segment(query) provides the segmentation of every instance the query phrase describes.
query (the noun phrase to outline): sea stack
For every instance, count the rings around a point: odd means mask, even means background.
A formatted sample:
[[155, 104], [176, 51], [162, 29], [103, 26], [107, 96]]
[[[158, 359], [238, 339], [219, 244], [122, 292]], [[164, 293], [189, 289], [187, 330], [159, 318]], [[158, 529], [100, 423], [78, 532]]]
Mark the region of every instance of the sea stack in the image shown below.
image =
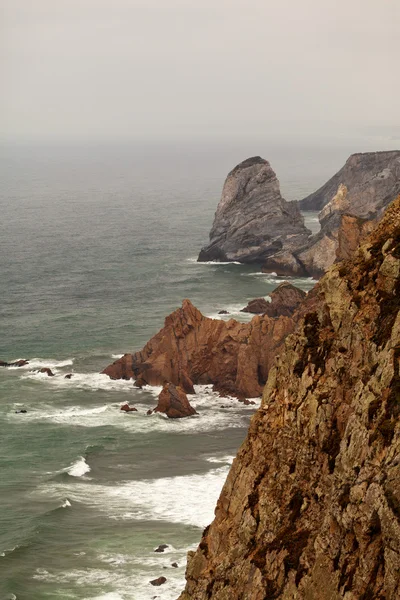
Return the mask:
[[304, 317], [293, 334], [288, 337], [270, 372], [260, 408], [251, 421], [248, 435], [233, 464], [217, 504], [214, 522], [204, 530], [197, 552], [190, 552], [186, 574], [187, 585], [179, 600], [226, 600], [232, 598], [259, 600], [398, 600], [400, 588], [400, 305], [400, 196], [388, 209], [382, 220], [351, 259], [333, 266], [314, 288], [314, 295], [303, 302]]
[[304, 245], [311, 232], [306, 228], [297, 203], [285, 201], [281, 196], [279, 182], [268, 161], [256, 156], [241, 162], [227, 176], [210, 234], [210, 243], [201, 250], [197, 261], [236, 261], [244, 263], [263, 263], [266, 258], [280, 250]]

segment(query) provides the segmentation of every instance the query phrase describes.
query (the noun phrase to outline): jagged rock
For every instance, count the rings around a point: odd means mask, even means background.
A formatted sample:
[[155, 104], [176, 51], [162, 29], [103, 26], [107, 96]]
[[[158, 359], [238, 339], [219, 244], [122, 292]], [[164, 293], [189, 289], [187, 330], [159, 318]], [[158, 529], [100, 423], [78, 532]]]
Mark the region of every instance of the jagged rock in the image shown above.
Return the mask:
[[229, 312], [225, 310], [221, 310], [217, 313], [219, 314], [223, 314], [224, 315], [229, 314]]
[[14, 412], [17, 414], [26, 414], [28, 411], [25, 409], [21, 409]]
[[53, 377], [54, 375], [54, 374], [50, 368], [42, 367], [38, 372], [43, 374], [47, 374], [49, 377]]
[[337, 238], [338, 244], [336, 251], [336, 258], [338, 261], [345, 260], [349, 260], [354, 254], [360, 244], [371, 232], [376, 225], [375, 220], [368, 220], [348, 214], [341, 215]]
[[185, 393], [180, 387], [176, 387], [174, 384], [168, 383], [163, 386], [158, 398], [158, 404], [153, 412], [159, 412], [167, 415], [168, 418], [182, 418], [197, 414], [194, 408], [191, 406]]
[[299, 201], [300, 209], [305, 210], [320, 211], [336, 194], [340, 184], [346, 186], [351, 197], [351, 214], [365, 218], [369, 218], [384, 209], [400, 192], [400, 151], [385, 151], [379, 152], [356, 153], [350, 156], [343, 167], [326, 183], [314, 193]]
[[[305, 210], [321, 210], [319, 216], [321, 231], [309, 238], [302, 247], [297, 246], [289, 251], [282, 249], [266, 259], [263, 270], [267, 272], [275, 271], [279, 275], [296, 275], [321, 277], [334, 262], [341, 253], [339, 237], [341, 234], [343, 247], [343, 232], [340, 233], [341, 228], [353, 229], [349, 238], [350, 242], [344, 255], [357, 246], [356, 239], [361, 240], [372, 228], [372, 224], [368, 225], [368, 221], [376, 221], [380, 219], [384, 210], [400, 191], [400, 151], [353, 154], [341, 170], [337, 173], [321, 188], [300, 202], [301, 208]], [[343, 222], [344, 217], [348, 218], [348, 222]]]
[[178, 563], [175, 562], [170, 565], [172, 566], [170, 567], [177, 568], [179, 567]]
[[168, 544], [161, 544], [153, 551], [157, 553], [162, 553], [169, 547]]
[[259, 298], [249, 301], [248, 305], [242, 309], [241, 308], [241, 312], [245, 312], [255, 314], [265, 314], [269, 304], [269, 302], [263, 298]]
[[24, 359], [20, 359], [20, 360], [13, 362], [9, 363], [5, 361], [0, 361], [0, 366], [5, 367], [21, 367], [26, 365], [30, 362]]
[[141, 351], [134, 354], [126, 354], [102, 371], [113, 379], [124, 378], [140, 379], [143, 384], [162, 385], [167, 381], [183, 388], [182, 383], [188, 377], [194, 384], [211, 385], [222, 394], [243, 397], [255, 397], [260, 396], [274, 357], [284, 339], [294, 329], [294, 323], [291, 318], [283, 317], [274, 320], [267, 316], [255, 316], [250, 323], [240, 323], [232, 319], [228, 321], [207, 318], [202, 315], [189, 300], [184, 300], [181, 307], [166, 318], [164, 328], [151, 339]]
[[158, 578], [150, 581], [150, 584], [154, 586], [160, 586], [164, 584], [168, 580], [163, 576], [162, 576]]
[[126, 413], [131, 412], [137, 412], [137, 410], [135, 407], [131, 407], [127, 402], [120, 407], [120, 410], [126, 412]]
[[304, 226], [304, 221], [296, 203], [289, 203], [282, 198], [278, 180], [269, 163], [260, 157], [254, 157], [246, 160], [235, 167], [228, 175], [223, 188], [221, 200], [218, 205], [210, 235], [210, 243], [200, 251], [198, 261], [237, 261], [245, 263], [261, 263], [270, 255], [280, 250], [304, 245], [311, 232]]
[[352, 259], [333, 266], [302, 305], [304, 315], [294, 333], [289, 337], [270, 372], [260, 408], [252, 419], [247, 438], [234, 461], [216, 507], [214, 523], [205, 529], [197, 552], [189, 553], [186, 588], [179, 600], [226, 600], [233, 598], [296, 600], [397, 600], [400, 592], [400, 268], [400, 196], [389, 208], [383, 219]]

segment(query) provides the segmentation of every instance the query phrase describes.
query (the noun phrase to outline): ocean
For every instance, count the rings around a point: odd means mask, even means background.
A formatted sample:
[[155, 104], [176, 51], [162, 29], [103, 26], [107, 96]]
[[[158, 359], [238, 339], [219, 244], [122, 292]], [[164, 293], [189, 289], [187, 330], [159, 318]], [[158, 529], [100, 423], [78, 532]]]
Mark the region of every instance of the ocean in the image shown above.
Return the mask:
[[[235, 453], [245, 437], [254, 406], [247, 407], [233, 399], [222, 399], [204, 386], [190, 400], [199, 416], [175, 421], [145, 413], [156, 404], [158, 388], [135, 389], [131, 382], [110, 380], [99, 372], [124, 352], [139, 350], [162, 326], [165, 317], [188, 297], [206, 315], [218, 319], [218, 310], [227, 309], [233, 318], [248, 319], [252, 317], [239, 312], [251, 298], [266, 296], [282, 280], [259, 272], [259, 268], [235, 264], [197, 264], [197, 253], [206, 242], [225, 177], [238, 162], [257, 153], [270, 160], [280, 180], [283, 195], [289, 200], [303, 197], [324, 183], [356, 148], [321, 148], [276, 146], [260, 141], [253, 144], [211, 144], [3, 145], [0, 149], [0, 359], [10, 361], [26, 357], [30, 364], [21, 368], [0, 369], [0, 599], [37, 600], [52, 599], [125, 600], [176, 599], [183, 588], [186, 554], [198, 544], [203, 529], [212, 519], [215, 504]], [[138, 413], [124, 414], [118, 409], [126, 400], [137, 407]], [[307, 226], [319, 230], [316, 213], [305, 214]], [[294, 283], [307, 290], [314, 285], [311, 279], [293, 279]], [[164, 585], [154, 588], [149, 581], [161, 576], [168, 578]], [[55, 378], [37, 372], [41, 367], [51, 367]], [[153, 552], [161, 543], [169, 545], [164, 553]]]

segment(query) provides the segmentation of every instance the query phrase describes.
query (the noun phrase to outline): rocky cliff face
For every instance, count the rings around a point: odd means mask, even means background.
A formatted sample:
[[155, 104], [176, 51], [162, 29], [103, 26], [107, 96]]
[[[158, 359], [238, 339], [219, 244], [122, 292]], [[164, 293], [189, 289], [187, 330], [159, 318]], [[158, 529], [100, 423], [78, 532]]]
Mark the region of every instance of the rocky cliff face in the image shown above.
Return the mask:
[[166, 318], [164, 328], [150, 340], [142, 350], [134, 354], [126, 354], [102, 372], [115, 379], [135, 379], [138, 385], [162, 385], [166, 382], [179, 386], [187, 393], [194, 393], [193, 384], [213, 384], [215, 389], [227, 395], [235, 395], [240, 398], [260, 396], [274, 358], [285, 338], [294, 328], [294, 321], [286, 316], [275, 319], [266, 316], [255, 316], [250, 323], [241, 323], [232, 319], [226, 322], [205, 317], [193, 305], [189, 300], [184, 300], [181, 307]]
[[216, 507], [214, 522], [204, 532], [198, 550], [189, 555], [186, 588], [179, 600], [271, 600], [395, 600], [400, 596], [400, 203], [398, 197], [353, 260], [334, 265], [303, 304], [303, 317], [294, 334], [289, 336], [269, 375], [261, 407], [252, 420], [247, 438], [234, 462]]
[[365, 218], [376, 215], [390, 203], [400, 192], [400, 151], [386, 151], [382, 152], [359, 153], [351, 155], [342, 168], [325, 184], [315, 192], [303, 199], [299, 203], [302, 210], [320, 211], [336, 194], [340, 184], [345, 185], [351, 196], [351, 202], [352, 214]]
[[254, 157], [246, 160], [235, 167], [228, 175], [224, 185], [221, 199], [218, 205], [210, 235], [210, 243], [200, 251], [198, 261], [235, 261], [250, 263], [254, 262], [262, 263], [266, 257], [280, 250], [304, 245], [310, 234], [309, 230], [305, 228], [303, 219], [296, 203], [289, 203], [282, 198], [278, 180], [269, 163], [260, 157]]

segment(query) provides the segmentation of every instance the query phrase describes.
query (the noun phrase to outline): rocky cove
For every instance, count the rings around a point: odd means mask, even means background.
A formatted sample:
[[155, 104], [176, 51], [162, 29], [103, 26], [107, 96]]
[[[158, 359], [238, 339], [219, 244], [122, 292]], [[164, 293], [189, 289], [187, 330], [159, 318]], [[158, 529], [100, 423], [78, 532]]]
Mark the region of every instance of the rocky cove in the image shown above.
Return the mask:
[[[186, 588], [179, 600], [240, 599], [393, 600], [400, 595], [400, 352], [400, 197], [394, 199], [398, 189], [399, 153], [380, 153], [371, 159], [379, 172], [360, 173], [364, 155], [354, 155], [348, 162], [358, 164], [349, 182], [336, 177], [326, 196], [320, 218], [322, 232], [307, 242], [314, 266], [307, 269], [296, 244], [304, 242], [304, 224], [296, 206], [288, 208], [280, 195], [275, 174], [264, 159], [248, 159], [229, 174], [210, 237], [215, 241], [200, 253], [199, 260], [261, 261], [265, 270], [283, 264], [282, 272], [310, 274], [327, 272], [310, 292], [287, 311], [279, 301], [253, 304], [258, 315], [248, 324], [206, 318], [188, 300], [166, 319], [164, 328], [138, 353], [125, 355], [103, 371], [112, 378], [134, 379], [138, 385], [171, 383], [190, 393], [197, 383], [213, 384], [215, 391], [243, 398], [262, 395], [261, 408], [254, 414], [247, 437], [233, 464], [216, 507], [214, 522], [205, 529], [197, 551], [189, 553]], [[252, 212], [269, 191], [275, 224], [269, 233], [247, 231], [257, 219], [255, 212], [247, 222], [243, 211], [231, 206], [232, 199], [242, 200], [249, 192]], [[356, 191], [373, 190], [364, 205]], [[383, 192], [376, 192], [383, 180], [390, 186]], [[282, 220], [289, 226], [283, 233], [276, 224]], [[390, 167], [382, 166], [381, 160], [389, 159]], [[263, 189], [257, 199], [257, 185]], [[324, 254], [324, 240], [330, 245]]]

